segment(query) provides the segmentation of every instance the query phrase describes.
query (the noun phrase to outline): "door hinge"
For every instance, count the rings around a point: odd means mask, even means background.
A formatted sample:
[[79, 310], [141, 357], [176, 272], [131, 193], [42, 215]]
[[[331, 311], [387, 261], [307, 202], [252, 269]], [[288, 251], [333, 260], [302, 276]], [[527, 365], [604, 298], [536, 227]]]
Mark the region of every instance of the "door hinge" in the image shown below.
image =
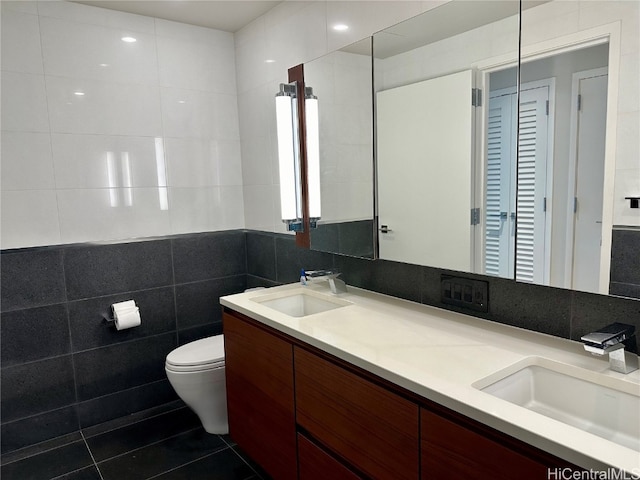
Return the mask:
[[543, 211], [546, 212], [547, 210], [547, 197], [544, 197], [543, 200]]
[[482, 90], [478, 88], [472, 88], [472, 106], [477, 107], [482, 106]]
[[548, 117], [549, 113], [549, 106], [550, 108], [549, 100], [547, 100], [546, 103], [546, 114]]
[[577, 197], [574, 197], [573, 212], [576, 213], [577, 213], [578, 203]]
[[480, 222], [480, 208], [472, 208], [471, 211], [471, 225], [478, 225]]
[[577, 99], [577, 110], [579, 111], [581, 110], [582, 98], [581, 94], [578, 94]]

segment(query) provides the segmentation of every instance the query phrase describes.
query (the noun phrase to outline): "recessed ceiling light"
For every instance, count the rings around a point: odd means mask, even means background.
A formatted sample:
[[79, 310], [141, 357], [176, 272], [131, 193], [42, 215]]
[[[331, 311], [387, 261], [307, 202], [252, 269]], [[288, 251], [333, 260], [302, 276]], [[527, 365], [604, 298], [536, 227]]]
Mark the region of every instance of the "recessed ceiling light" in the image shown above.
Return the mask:
[[74, 92], [74, 95], [79, 96], [84, 96], [85, 94], [85, 93], [81, 91], [78, 91]]
[[349, 26], [345, 24], [337, 24], [333, 26], [333, 29], [337, 31], [345, 31], [349, 29]]
[[133, 37], [127, 36], [123, 37], [122, 36], [121, 40], [127, 43], [133, 43], [137, 41], [137, 39]]
[[271, 59], [267, 59], [266, 61], [265, 59], [265, 63], [275, 63], [275, 60]]
[[102, 63], [98, 65], [101, 67], [107, 67], [110, 65], [106, 63]]
[[178, 100], [178, 103], [180, 104], [184, 104], [187, 102], [184, 100]]

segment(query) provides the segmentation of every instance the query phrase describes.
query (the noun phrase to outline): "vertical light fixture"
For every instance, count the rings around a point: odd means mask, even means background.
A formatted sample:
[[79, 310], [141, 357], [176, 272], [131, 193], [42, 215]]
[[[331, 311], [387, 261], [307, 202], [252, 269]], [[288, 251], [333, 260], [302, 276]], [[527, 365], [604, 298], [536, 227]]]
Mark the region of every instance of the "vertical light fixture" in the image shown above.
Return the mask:
[[279, 167], [281, 210], [281, 217], [289, 231], [302, 231], [303, 227], [302, 198], [300, 167], [300, 158], [298, 136], [298, 124], [296, 90], [295, 82], [291, 84], [280, 84], [280, 90], [276, 95], [276, 109]]
[[319, 138], [319, 128], [318, 101], [317, 97], [313, 95], [313, 91], [310, 86], [305, 89], [305, 121], [306, 147], [308, 194], [309, 218], [311, 228], [315, 228], [321, 216], [320, 167]]

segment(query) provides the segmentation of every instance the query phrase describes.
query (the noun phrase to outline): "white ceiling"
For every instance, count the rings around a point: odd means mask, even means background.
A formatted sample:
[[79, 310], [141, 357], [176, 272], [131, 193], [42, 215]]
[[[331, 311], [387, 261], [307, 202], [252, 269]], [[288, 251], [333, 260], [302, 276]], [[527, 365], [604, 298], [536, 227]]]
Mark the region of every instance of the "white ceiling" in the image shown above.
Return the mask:
[[100, 0], [96, 1], [74, 0], [79, 3], [115, 10], [159, 18], [231, 32], [237, 31], [282, 2], [273, 0], [130, 0], [126, 1], [120, 0]]

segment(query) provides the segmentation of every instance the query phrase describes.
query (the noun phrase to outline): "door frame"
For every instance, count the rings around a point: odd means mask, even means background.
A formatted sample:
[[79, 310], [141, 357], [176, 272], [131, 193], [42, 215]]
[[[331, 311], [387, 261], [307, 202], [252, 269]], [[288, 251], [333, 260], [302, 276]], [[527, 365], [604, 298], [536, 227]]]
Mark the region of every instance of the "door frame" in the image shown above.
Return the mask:
[[[567, 219], [566, 230], [564, 283], [565, 288], [572, 288], [573, 280], [573, 263], [575, 219], [574, 201], [576, 193], [576, 182], [578, 153], [577, 149], [578, 135], [578, 94], [580, 81], [588, 78], [607, 75], [608, 77], [608, 66], [576, 72], [572, 75], [571, 103], [570, 134], [570, 142], [568, 184], [567, 190], [568, 194], [567, 211]], [[600, 258], [600, 269], [603, 265], [603, 260], [604, 250], [601, 245]], [[602, 275], [599, 271], [599, 292], [602, 293]], [[609, 273], [607, 268], [606, 282], [608, 290], [609, 277]], [[601, 226], [604, 234], [605, 225], [604, 218]], [[607, 80], [607, 92], [609, 88], [609, 77]], [[603, 217], [605, 204], [603, 199]], [[609, 139], [605, 138], [605, 148], [608, 140]], [[605, 153], [605, 170], [606, 168], [606, 151]], [[612, 224], [606, 228], [612, 229]]]

